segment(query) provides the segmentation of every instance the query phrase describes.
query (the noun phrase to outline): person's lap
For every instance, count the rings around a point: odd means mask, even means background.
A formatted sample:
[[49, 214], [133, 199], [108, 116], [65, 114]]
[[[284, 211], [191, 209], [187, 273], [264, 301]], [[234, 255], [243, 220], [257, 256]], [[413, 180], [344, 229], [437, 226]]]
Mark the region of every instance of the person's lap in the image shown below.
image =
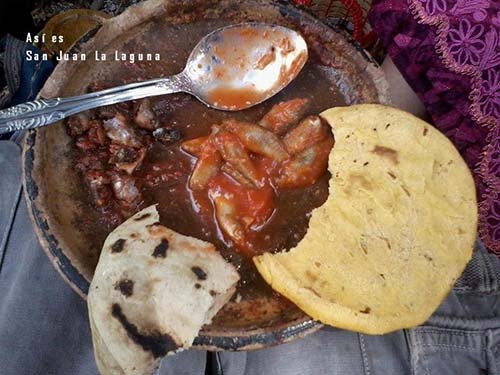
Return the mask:
[[[90, 332], [85, 303], [61, 278], [40, 247], [31, 226], [25, 201], [20, 195], [20, 149], [15, 143], [5, 141], [0, 143], [0, 154], [3, 178], [0, 183], [0, 200], [3, 204], [0, 216], [1, 229], [10, 227], [9, 221], [13, 220], [9, 234], [4, 235], [5, 255], [0, 274], [0, 347], [10, 349], [0, 352], [1, 374], [33, 373], [38, 374], [97, 374], [93, 357]], [[326, 328], [304, 339], [268, 349], [247, 353], [218, 353], [224, 374], [277, 374], [287, 368], [287, 374], [303, 374], [344, 373], [348, 371], [360, 374], [363, 370], [363, 363], [360, 336], [346, 331]], [[206, 358], [205, 352], [190, 350], [166, 358], [161, 365], [159, 374], [204, 374]], [[402, 358], [401, 354], [394, 351], [393, 358]]]
[[[469, 294], [465, 284], [452, 294], [439, 310], [442, 314], [459, 316], [454, 320], [445, 321], [445, 326], [457, 321], [464, 322], [460, 327], [444, 327], [428, 326], [381, 336], [368, 336], [331, 328], [325, 328], [300, 340], [267, 349], [250, 352], [220, 352], [216, 357], [224, 375], [327, 374], [404, 374], [424, 368], [431, 374], [456, 373], [456, 369], [467, 369], [469, 374], [480, 373], [481, 369], [500, 365], [490, 358], [500, 351], [500, 326], [497, 322], [500, 284], [500, 270], [497, 274], [483, 274], [470, 280], [469, 284], [480, 282]], [[15, 143], [2, 141], [0, 145], [1, 176], [0, 181], [0, 288], [0, 369], [1, 375], [28, 374], [66, 374], [85, 375], [98, 373], [95, 365], [85, 302], [63, 281], [41, 249], [31, 226], [25, 201], [21, 196], [20, 149]], [[158, 374], [205, 374], [206, 352], [190, 350], [163, 359]], [[468, 318], [475, 318], [476, 326], [468, 326]]]

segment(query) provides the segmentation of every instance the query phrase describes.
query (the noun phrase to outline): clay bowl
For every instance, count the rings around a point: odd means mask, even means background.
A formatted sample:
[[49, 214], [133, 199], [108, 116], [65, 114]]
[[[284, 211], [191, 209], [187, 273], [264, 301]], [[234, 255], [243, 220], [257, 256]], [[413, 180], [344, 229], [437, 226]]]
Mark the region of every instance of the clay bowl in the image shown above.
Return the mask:
[[[47, 98], [80, 94], [86, 91], [89, 84], [97, 80], [113, 79], [139, 80], [177, 73], [182, 69], [189, 53], [198, 40], [213, 29], [226, 25], [248, 21], [258, 21], [284, 25], [302, 33], [308, 44], [311, 59], [295, 81], [273, 99], [253, 109], [256, 116], [278, 101], [300, 94], [312, 97], [317, 112], [332, 106], [359, 103], [386, 102], [387, 85], [382, 72], [364, 51], [346, 37], [290, 4], [258, 1], [182, 1], [151, 0], [130, 8], [119, 16], [109, 20], [85, 42], [79, 44], [78, 49], [89, 54], [86, 61], [60, 63], [42, 90], [41, 97]], [[74, 168], [72, 154], [74, 147], [61, 122], [29, 133], [24, 143], [24, 180], [26, 196], [36, 233], [45, 252], [61, 275], [82, 298], [86, 297], [102, 244], [108, 232], [96, 227], [82, 225], [82, 218], [92, 218], [99, 214], [89, 205], [80, 177]], [[220, 311], [211, 325], [204, 327], [195, 341], [195, 347], [208, 350], [251, 350], [290, 341], [315, 331], [321, 327], [288, 301], [264, 287], [229, 303]], [[95, 49], [113, 56], [115, 50], [126, 53], [141, 52], [159, 52], [163, 58], [160, 62], [125, 63], [109, 60], [97, 62], [93, 58]], [[191, 98], [180, 95], [171, 98], [194, 108], [202, 105]]]

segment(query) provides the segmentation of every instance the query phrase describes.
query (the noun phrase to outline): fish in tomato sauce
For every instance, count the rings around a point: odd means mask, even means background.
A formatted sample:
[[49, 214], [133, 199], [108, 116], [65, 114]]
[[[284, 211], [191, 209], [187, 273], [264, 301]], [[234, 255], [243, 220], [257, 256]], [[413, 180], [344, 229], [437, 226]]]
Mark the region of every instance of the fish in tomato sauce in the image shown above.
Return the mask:
[[[311, 211], [327, 199], [329, 175], [326, 166], [329, 149], [334, 144], [329, 128], [322, 149], [328, 152], [302, 154], [311, 148], [300, 144], [308, 129], [301, 124], [308, 118], [340, 101], [337, 96], [323, 97], [314, 94], [295, 96], [291, 93], [304, 91], [306, 79], [299, 78], [284, 91], [268, 102], [244, 111], [228, 113], [207, 108], [186, 95], [180, 94], [135, 101], [102, 108], [68, 119], [66, 123], [68, 131], [75, 143], [75, 167], [80, 171], [87, 195], [89, 210], [95, 211], [94, 221], [88, 224], [96, 234], [96, 242], [129, 216], [150, 204], [157, 203], [163, 224], [181, 233], [212, 242], [224, 256], [238, 267], [242, 276], [240, 293], [251, 293], [253, 288], [269, 290], [254, 269], [250, 256], [264, 252], [273, 252], [294, 247], [306, 232]], [[219, 159], [202, 189], [193, 189], [190, 185], [193, 173], [209, 138]], [[93, 89], [101, 89], [120, 83], [110, 82], [105, 84], [98, 83]], [[313, 126], [310, 130], [318, 135], [324, 131]], [[104, 126], [110, 119], [113, 126]]]

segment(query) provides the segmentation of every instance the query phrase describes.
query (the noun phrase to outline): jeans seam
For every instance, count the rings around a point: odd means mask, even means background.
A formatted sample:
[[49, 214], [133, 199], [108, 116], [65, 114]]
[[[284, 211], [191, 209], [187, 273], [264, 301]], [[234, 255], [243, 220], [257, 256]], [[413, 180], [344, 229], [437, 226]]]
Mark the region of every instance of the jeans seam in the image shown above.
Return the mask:
[[423, 347], [439, 347], [453, 349], [467, 350], [468, 351], [482, 352], [484, 350], [481, 348], [464, 346], [449, 344], [419, 344]]
[[497, 374], [500, 369], [500, 341], [493, 345], [493, 338], [496, 334], [496, 330], [488, 329], [485, 334], [486, 338], [486, 352], [485, 350], [486, 357], [486, 361], [488, 369], [493, 373], [494, 370]]
[[491, 290], [489, 287], [489, 277], [488, 262], [483, 258], [485, 258], [483, 254], [480, 254], [481, 264], [482, 262], [481, 273], [481, 283], [478, 287], [477, 289], [480, 290], [485, 291], [487, 292]]
[[410, 356], [410, 361], [411, 371], [412, 375], [422, 375], [422, 372], [417, 372], [418, 368], [422, 368], [424, 370], [426, 375], [430, 375], [429, 369], [425, 357], [421, 355], [422, 346], [416, 331], [414, 330], [407, 330], [407, 338], [409, 342]]
[[427, 329], [424, 327], [435, 327], [439, 329], [452, 330], [458, 331], [459, 330], [464, 330], [468, 332], [481, 332], [488, 328], [496, 329], [500, 327], [500, 316], [497, 316], [489, 318], [477, 318], [455, 317], [444, 315], [439, 315], [433, 314], [422, 328]]
[[483, 289], [486, 289], [488, 292], [493, 291], [498, 291], [498, 285], [494, 285], [496, 280], [494, 271], [493, 271], [491, 262], [488, 261], [488, 254], [482, 254], [483, 258], [485, 258], [484, 261], [485, 269], [484, 276], [486, 280], [485, 283], [488, 286]]
[[408, 351], [409, 359], [409, 364], [411, 375], [415, 375], [413, 369], [413, 357], [415, 354], [412, 346], [411, 343], [410, 333], [409, 330], [405, 329], [403, 330], [403, 334]]
[[484, 332], [484, 330], [473, 330], [465, 332], [457, 330], [451, 329], [453, 328], [447, 329], [448, 328], [437, 329], [433, 328], [429, 329], [422, 327], [423, 328], [418, 328], [415, 330], [424, 332], [425, 333], [444, 334], [448, 335], [465, 336], [469, 336], [472, 334], [478, 334], [482, 335]]
[[475, 289], [471, 288], [457, 288], [453, 289], [453, 291], [458, 294], [463, 294], [479, 296], [483, 296], [498, 295], [500, 294], [500, 290], [492, 289], [494, 290], [486, 291], [479, 291]]
[[364, 375], [370, 375], [371, 371], [368, 359], [366, 348], [366, 346], [363, 334], [359, 333], [358, 335], [359, 343], [361, 351], [363, 366], [364, 371]]
[[14, 223], [17, 210], [18, 210], [19, 204], [21, 200], [22, 190], [22, 185], [19, 185], [17, 193], [15, 197], [14, 203], [10, 211], [6, 227], [3, 234], [4, 234], [2, 242], [0, 244], [0, 273], [2, 272], [4, 260], [6, 255], [7, 244], [8, 244]]

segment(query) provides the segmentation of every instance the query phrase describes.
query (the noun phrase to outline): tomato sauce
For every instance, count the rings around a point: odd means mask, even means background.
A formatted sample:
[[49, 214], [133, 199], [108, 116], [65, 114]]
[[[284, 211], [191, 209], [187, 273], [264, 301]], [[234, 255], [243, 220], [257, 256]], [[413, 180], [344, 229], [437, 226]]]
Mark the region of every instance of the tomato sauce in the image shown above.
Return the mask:
[[245, 108], [262, 100], [262, 93], [251, 87], [238, 88], [232, 87], [226, 87], [222, 86], [210, 91], [206, 94], [206, 98], [209, 102], [214, 104], [217, 108], [232, 109]]
[[[261, 104], [243, 111], [228, 112], [211, 109], [187, 94], [174, 94], [150, 98], [151, 109], [157, 118], [158, 126], [180, 133], [180, 138], [167, 144], [152, 136], [152, 132], [146, 129], [135, 129], [139, 136], [143, 138], [146, 152], [143, 160], [131, 175], [140, 194], [139, 200], [122, 212], [116, 206], [110, 184], [106, 183], [101, 191], [92, 192], [86, 181], [85, 172], [90, 169], [106, 170], [113, 167], [108, 164], [112, 156], [106, 149], [109, 144], [100, 146], [101, 138], [90, 139], [79, 131], [72, 135], [75, 141], [74, 165], [82, 172], [82, 186], [86, 193], [84, 206], [92, 220], [84, 230], [89, 235], [90, 246], [100, 248], [106, 237], [113, 228], [135, 212], [152, 204], [157, 204], [162, 224], [180, 233], [198, 238], [213, 243], [225, 258], [236, 266], [241, 276], [239, 291], [243, 296], [255, 293], [272, 292], [258, 274], [251, 260], [251, 254], [282, 251], [295, 247], [306, 233], [311, 211], [322, 204], [328, 196], [328, 183], [330, 176], [326, 169], [312, 184], [298, 188], [287, 188], [279, 189], [271, 183], [258, 191], [240, 186], [224, 172], [219, 172], [210, 185], [211, 191], [226, 191], [233, 195], [238, 205], [239, 216], [248, 216], [252, 218], [245, 232], [246, 246], [237, 246], [225, 236], [216, 223], [213, 202], [208, 190], [196, 192], [189, 189], [189, 178], [198, 159], [180, 148], [181, 142], [210, 135], [213, 124], [219, 124], [229, 118], [256, 123], [277, 103], [298, 98], [307, 98], [311, 103], [303, 116], [315, 114], [333, 106], [344, 105], [346, 100], [323, 67], [314, 63], [314, 55], [309, 60], [296, 79], [277, 95]], [[258, 171], [273, 175], [282, 167], [270, 159], [250, 155]], [[145, 78], [132, 71], [125, 71], [123, 77], [117, 76], [107, 87], [118, 85], [127, 80], [137, 80]], [[131, 102], [116, 106], [129, 121], [133, 122], [135, 105]], [[148, 76], [154, 77], [164, 75], [163, 67], [158, 64], [149, 66]], [[191, 46], [184, 51], [182, 56], [178, 55], [180, 50], [176, 44], [176, 60], [183, 63], [189, 54]], [[95, 199], [111, 202], [107, 207], [101, 207]], [[200, 35], [204, 35], [207, 30], [201, 30]], [[77, 143], [84, 147], [78, 148]]]
[[253, 256], [261, 252], [256, 243], [256, 239], [259, 235], [259, 231], [270, 219], [277, 208], [276, 203], [276, 193], [264, 169], [258, 171], [262, 174], [263, 187], [253, 188], [242, 186], [230, 176], [223, 172], [221, 172], [211, 180], [208, 190], [206, 193], [214, 210], [213, 198], [219, 196], [225, 197], [229, 203], [233, 205], [237, 213], [236, 218], [244, 226], [244, 240], [239, 243], [233, 243], [221, 232], [222, 237], [225, 238], [228, 245], [234, 245], [238, 251], [248, 256]]

